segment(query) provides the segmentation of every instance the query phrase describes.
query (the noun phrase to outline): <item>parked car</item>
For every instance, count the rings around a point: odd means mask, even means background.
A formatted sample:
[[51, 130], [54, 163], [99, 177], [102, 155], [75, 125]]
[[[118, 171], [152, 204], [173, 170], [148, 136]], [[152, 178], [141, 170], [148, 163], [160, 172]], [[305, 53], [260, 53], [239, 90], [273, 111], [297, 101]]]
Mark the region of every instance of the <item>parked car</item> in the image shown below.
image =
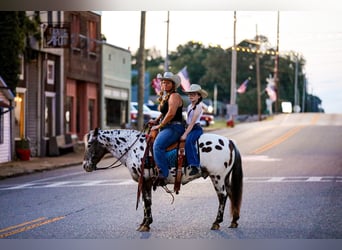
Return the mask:
[[[133, 125], [137, 125], [138, 115], [138, 103], [136, 102], [131, 102], [130, 106], [130, 110], [131, 124]], [[145, 107], [143, 110], [143, 114], [144, 118], [143, 119], [144, 123], [146, 123], [152, 118], [150, 112], [150, 110], [145, 110]]]
[[202, 117], [201, 115], [200, 120], [201, 126], [209, 126], [214, 124], [215, 123], [214, 118], [214, 116], [209, 114], [202, 114]]
[[[200, 118], [200, 125], [204, 127], [206, 127], [214, 124], [215, 123], [214, 116], [210, 114], [204, 113], [203, 113]], [[182, 112], [183, 116], [184, 121], [185, 120], [187, 119], [187, 115], [186, 111], [184, 111]]]

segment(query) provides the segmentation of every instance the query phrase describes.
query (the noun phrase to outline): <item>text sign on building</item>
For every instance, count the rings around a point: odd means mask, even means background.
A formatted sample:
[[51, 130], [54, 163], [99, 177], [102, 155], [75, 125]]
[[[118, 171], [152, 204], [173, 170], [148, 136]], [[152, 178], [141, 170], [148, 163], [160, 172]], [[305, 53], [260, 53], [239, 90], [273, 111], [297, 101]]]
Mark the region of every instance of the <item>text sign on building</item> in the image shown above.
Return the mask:
[[48, 24], [44, 31], [44, 47], [47, 48], [65, 48], [69, 46], [70, 42], [70, 29], [68, 24], [64, 23], [59, 23], [57, 24]]

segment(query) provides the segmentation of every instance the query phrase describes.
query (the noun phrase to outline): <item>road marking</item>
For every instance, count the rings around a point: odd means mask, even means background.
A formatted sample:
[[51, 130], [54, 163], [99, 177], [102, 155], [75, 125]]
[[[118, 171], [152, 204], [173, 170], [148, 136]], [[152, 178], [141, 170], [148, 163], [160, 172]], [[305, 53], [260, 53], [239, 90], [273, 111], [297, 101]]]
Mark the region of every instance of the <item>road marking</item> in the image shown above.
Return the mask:
[[244, 162], [248, 161], [253, 162], [258, 161], [265, 162], [269, 162], [282, 161], [282, 159], [276, 158], [270, 158], [269, 156], [265, 155], [243, 155], [242, 157], [242, 161]]
[[305, 126], [298, 126], [293, 128], [283, 135], [277, 138], [269, 143], [266, 144], [258, 148], [251, 153], [253, 154], [258, 154], [266, 151], [285, 141], [300, 131]]
[[0, 229], [0, 232], [5, 232], [7, 233], [0, 234], [0, 239], [3, 238], [26, 231], [45, 225], [51, 223], [55, 222], [64, 218], [66, 217], [64, 216], [59, 216], [61, 217], [57, 217], [49, 219], [48, 219], [45, 217], [41, 217], [37, 219], [12, 226], [2, 229]]
[[[56, 188], [81, 187], [90, 187], [113, 186], [136, 185], [137, 183], [131, 179], [118, 179], [116, 180], [111, 180], [81, 181], [74, 181], [52, 182], [44, 182], [30, 183], [30, 185], [0, 186], [0, 191], [26, 189]], [[274, 183], [297, 182], [311, 183], [320, 182], [342, 182], [342, 176], [288, 176], [290, 177], [282, 176], [278, 177], [274, 176], [272, 177], [244, 177], [244, 183]], [[201, 178], [193, 181], [195, 183], [203, 183], [210, 182], [210, 178], [205, 179]]]

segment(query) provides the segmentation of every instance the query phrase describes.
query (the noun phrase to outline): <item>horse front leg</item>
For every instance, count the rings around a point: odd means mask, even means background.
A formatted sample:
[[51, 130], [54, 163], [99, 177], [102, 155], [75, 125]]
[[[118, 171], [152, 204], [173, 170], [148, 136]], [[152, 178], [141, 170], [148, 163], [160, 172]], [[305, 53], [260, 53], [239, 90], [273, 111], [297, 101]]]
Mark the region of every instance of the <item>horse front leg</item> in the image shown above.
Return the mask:
[[144, 232], [149, 232], [150, 228], [150, 224], [152, 224], [153, 220], [152, 216], [152, 212], [151, 208], [152, 204], [152, 181], [150, 180], [144, 180], [143, 182], [142, 191], [142, 195], [144, 206], [144, 218], [142, 222], [138, 228], [137, 227], [137, 231]]
[[211, 228], [211, 230], [219, 230], [220, 226], [220, 224], [223, 220], [224, 212], [227, 199], [227, 195], [223, 193], [219, 193], [218, 189], [217, 191], [216, 189], [219, 202], [219, 205], [216, 219], [213, 224]]

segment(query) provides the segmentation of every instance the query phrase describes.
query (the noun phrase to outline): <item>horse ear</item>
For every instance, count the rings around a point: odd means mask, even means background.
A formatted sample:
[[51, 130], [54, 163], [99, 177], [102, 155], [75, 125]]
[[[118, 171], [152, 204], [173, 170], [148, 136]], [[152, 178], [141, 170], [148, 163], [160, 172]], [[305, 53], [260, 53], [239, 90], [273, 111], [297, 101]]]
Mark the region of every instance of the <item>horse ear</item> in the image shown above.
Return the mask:
[[99, 128], [95, 128], [93, 135], [96, 136], [98, 136]]

